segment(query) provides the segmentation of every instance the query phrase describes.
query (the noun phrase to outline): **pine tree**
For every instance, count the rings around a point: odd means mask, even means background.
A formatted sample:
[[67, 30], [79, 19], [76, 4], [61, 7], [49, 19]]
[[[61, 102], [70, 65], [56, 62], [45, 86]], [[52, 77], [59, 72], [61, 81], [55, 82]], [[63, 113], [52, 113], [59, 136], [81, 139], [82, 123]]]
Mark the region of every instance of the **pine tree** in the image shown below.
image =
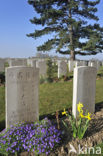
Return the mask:
[[[30, 20], [33, 24], [42, 26], [42, 28], [40, 31], [39, 29], [34, 32], [27, 35], [29, 37], [37, 38], [43, 36], [41, 35], [52, 34], [53, 32], [52, 38], [47, 40], [44, 44], [37, 47], [38, 52], [39, 51], [49, 51], [52, 49], [56, 49], [56, 52], [58, 52], [62, 54], [70, 54], [71, 61], [72, 60], [74, 60], [76, 54], [85, 55], [95, 55], [98, 53], [102, 52], [103, 46], [103, 29], [100, 25], [96, 23], [99, 19], [98, 18], [95, 14], [97, 11], [96, 5], [100, 3], [100, 0], [28, 0], [28, 3], [34, 7], [34, 9], [38, 15], [34, 17], [34, 18]], [[89, 19], [89, 24], [88, 22]]]

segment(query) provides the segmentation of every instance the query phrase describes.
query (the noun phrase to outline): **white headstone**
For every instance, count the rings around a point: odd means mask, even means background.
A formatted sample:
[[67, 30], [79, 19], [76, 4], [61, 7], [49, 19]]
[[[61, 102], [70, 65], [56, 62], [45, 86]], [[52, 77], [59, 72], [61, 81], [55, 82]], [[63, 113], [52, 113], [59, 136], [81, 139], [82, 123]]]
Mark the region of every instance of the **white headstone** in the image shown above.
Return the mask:
[[69, 60], [68, 64], [69, 68], [69, 72], [72, 72], [74, 70], [75, 66], [75, 61]]
[[93, 61], [95, 62], [91, 62], [91, 67], [95, 67], [97, 70], [97, 62]]
[[15, 66], [27, 66], [27, 60], [25, 59], [10, 59], [9, 61], [9, 65], [10, 67]]
[[94, 67], [83, 67], [85, 66], [81, 67], [74, 68], [74, 72], [73, 87], [73, 105], [72, 109], [73, 109], [72, 111], [74, 116], [76, 117], [78, 115], [77, 106], [77, 105], [79, 102], [83, 104], [84, 106], [83, 111], [84, 109], [84, 113], [87, 109], [90, 113], [94, 113], [95, 109], [95, 99], [96, 83], [96, 68]]
[[47, 70], [47, 66], [46, 61], [36, 61], [36, 67], [39, 68], [39, 75], [42, 76], [46, 76]]
[[33, 67], [10, 67], [6, 69], [6, 128], [11, 125], [17, 122], [33, 122], [37, 120], [38, 120], [39, 116], [38, 97], [38, 92], [39, 74], [39, 69], [35, 69], [35, 71]]
[[67, 63], [64, 61], [58, 61], [58, 79], [59, 77], [64, 75], [64, 77], [67, 73]]
[[91, 61], [88, 61], [88, 66], [91, 66]]
[[82, 61], [76, 61], [75, 63], [75, 67], [82, 66], [83, 66], [83, 65]]
[[97, 61], [97, 72], [100, 68], [100, 61]]
[[88, 62], [86, 61], [82, 61], [82, 65], [84, 66], [88, 66]]
[[36, 60], [31, 60], [31, 67], [37, 68], [36, 67]]

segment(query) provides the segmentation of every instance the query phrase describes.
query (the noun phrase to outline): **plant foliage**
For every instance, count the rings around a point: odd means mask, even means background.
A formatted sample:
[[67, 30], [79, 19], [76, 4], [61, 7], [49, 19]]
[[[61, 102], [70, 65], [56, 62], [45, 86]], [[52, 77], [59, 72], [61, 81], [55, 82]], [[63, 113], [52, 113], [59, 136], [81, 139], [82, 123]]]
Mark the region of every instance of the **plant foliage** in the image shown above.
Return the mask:
[[36, 13], [34, 18], [30, 20], [32, 24], [34, 24], [38, 26], [42, 26], [41, 29], [35, 29], [35, 31], [34, 32], [27, 35], [28, 37], [32, 37], [35, 38], [35, 39], [44, 35], [53, 34], [51, 39], [49, 39], [41, 45], [37, 47], [38, 52], [39, 51], [49, 51], [52, 49], [56, 49], [56, 52], [58, 52], [62, 54], [71, 54], [71, 59], [75, 59], [75, 54], [84, 55], [95, 55], [98, 53], [102, 52], [103, 46], [103, 29], [100, 25], [96, 23], [99, 20], [95, 13], [97, 12], [97, 8], [96, 5], [100, 3], [100, 0], [28, 0], [28, 3], [33, 6]]

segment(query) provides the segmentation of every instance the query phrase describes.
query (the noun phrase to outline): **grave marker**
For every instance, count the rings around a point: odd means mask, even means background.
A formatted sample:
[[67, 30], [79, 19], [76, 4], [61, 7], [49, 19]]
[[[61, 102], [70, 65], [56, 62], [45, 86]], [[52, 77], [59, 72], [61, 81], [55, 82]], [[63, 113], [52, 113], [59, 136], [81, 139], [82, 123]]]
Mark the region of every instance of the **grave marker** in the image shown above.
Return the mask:
[[33, 122], [37, 120], [38, 120], [39, 116], [38, 98], [38, 90], [39, 74], [39, 70], [37, 69], [34, 70], [34, 67], [10, 67], [6, 69], [6, 128], [10, 125], [11, 125], [17, 122], [24, 122], [22, 121], [29, 122]]
[[74, 72], [73, 87], [73, 108], [72, 106], [73, 110], [72, 111], [74, 116], [76, 117], [78, 115], [77, 106], [77, 105], [79, 102], [83, 104], [84, 106], [83, 111], [84, 109], [84, 113], [87, 109], [90, 113], [94, 113], [95, 109], [95, 99], [96, 83], [96, 68], [94, 67], [76, 67], [78, 68], [74, 68]]
[[66, 75], [67, 73], [67, 63], [64, 61], [58, 61], [58, 78], [63, 75]]

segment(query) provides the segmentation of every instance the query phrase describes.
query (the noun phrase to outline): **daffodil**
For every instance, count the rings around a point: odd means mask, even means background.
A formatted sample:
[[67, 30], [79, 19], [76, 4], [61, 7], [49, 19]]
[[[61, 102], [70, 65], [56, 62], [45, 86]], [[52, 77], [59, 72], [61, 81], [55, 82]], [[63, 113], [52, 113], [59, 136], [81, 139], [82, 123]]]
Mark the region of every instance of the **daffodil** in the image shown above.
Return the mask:
[[66, 115], [67, 117], [67, 111], [66, 113], [65, 108], [63, 113], [62, 111], [62, 115]]
[[88, 113], [89, 114], [85, 116], [81, 113], [79, 114], [81, 118], [87, 118], [88, 120], [92, 120], [91, 119], [90, 115], [92, 114]]
[[79, 114], [81, 118], [85, 118], [85, 116], [81, 113]]
[[83, 109], [82, 111], [83, 104], [79, 102], [79, 104], [77, 104], [77, 106], [78, 112], [83, 114]]
[[88, 115], [85, 117], [89, 120], [91, 120], [90, 114], [91, 115], [88, 111]]

